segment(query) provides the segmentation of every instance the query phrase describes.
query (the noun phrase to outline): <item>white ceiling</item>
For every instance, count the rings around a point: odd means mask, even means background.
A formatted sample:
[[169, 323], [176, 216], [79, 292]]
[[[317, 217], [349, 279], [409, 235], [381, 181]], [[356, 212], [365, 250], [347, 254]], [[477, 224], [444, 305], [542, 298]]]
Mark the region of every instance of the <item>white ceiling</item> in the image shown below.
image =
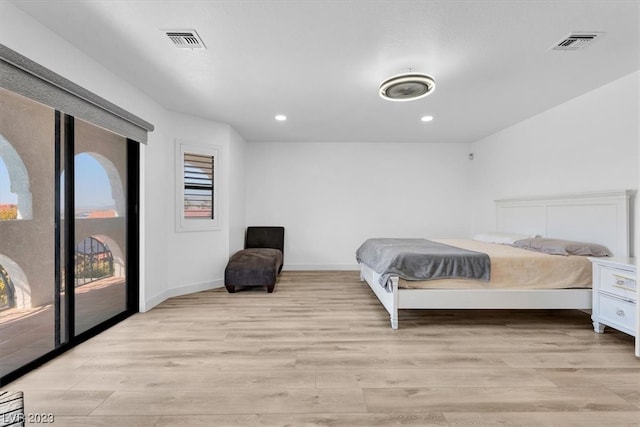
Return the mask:
[[[169, 109], [230, 124], [248, 141], [311, 141], [472, 142], [634, 71], [640, 69], [640, 1], [632, 1], [310, 1], [275, 1], [23, 0], [12, 3]], [[433, 75], [437, 88], [429, 97], [410, 102], [384, 102], [376, 92], [382, 79], [411, 70]], [[574, 31], [601, 31], [607, 34], [582, 51], [560, 52], [549, 49], [564, 36]], [[164, 34], [162, 29], [196, 29], [208, 48], [204, 51], [177, 49]], [[419, 117], [428, 114], [436, 117], [431, 123], [422, 123]], [[275, 122], [275, 114], [287, 114], [287, 122]]]

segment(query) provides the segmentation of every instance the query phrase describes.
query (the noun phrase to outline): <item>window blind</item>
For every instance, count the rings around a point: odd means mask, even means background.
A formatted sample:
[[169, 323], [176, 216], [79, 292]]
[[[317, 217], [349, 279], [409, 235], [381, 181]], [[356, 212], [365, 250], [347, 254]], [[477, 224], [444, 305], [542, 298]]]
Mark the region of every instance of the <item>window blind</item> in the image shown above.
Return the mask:
[[97, 95], [12, 50], [0, 43], [0, 87], [29, 98], [58, 110], [106, 129], [130, 139], [142, 143], [147, 143], [147, 132], [153, 131], [153, 125]]
[[185, 153], [183, 169], [184, 173], [184, 216], [188, 219], [213, 219], [213, 197], [214, 185], [213, 181], [214, 171], [214, 157], [212, 156], [189, 153]]

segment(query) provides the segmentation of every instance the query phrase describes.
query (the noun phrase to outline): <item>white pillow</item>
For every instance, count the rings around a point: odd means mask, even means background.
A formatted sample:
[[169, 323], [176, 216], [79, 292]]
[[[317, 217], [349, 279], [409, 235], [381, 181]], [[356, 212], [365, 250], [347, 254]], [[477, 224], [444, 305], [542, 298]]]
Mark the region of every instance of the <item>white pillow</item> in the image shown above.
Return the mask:
[[511, 245], [518, 240], [531, 238], [536, 237], [541, 237], [538, 235], [533, 235], [513, 233], [501, 232], [482, 232], [484, 233], [479, 233], [474, 236], [473, 240], [491, 243]]

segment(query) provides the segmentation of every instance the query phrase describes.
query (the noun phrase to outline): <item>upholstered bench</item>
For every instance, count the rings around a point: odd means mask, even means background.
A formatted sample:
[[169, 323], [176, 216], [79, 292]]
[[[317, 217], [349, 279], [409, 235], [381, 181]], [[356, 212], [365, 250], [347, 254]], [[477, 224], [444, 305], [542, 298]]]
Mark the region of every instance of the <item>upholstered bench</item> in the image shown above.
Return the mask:
[[225, 269], [225, 287], [229, 293], [234, 293], [237, 286], [243, 287], [248, 286], [266, 286], [268, 294], [273, 292], [277, 282], [277, 277], [283, 266], [284, 227], [248, 227], [245, 239], [245, 249], [239, 251], [232, 255]]

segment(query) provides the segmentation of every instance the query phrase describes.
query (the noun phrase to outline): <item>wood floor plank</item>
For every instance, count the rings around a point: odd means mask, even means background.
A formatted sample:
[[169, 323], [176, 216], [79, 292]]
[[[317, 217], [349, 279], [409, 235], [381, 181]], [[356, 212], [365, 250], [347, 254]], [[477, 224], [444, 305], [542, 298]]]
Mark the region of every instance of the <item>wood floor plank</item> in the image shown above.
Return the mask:
[[159, 424], [160, 418], [159, 416], [56, 416], [53, 424], [54, 426], [77, 427], [112, 427], [116, 426], [121, 427], [153, 427]]
[[267, 370], [244, 370], [224, 371], [201, 369], [177, 369], [155, 371], [134, 369], [109, 370], [96, 373], [87, 376], [73, 386], [73, 390], [199, 390], [241, 388], [264, 389], [293, 388], [305, 388], [314, 389], [316, 380], [314, 371], [273, 369]]
[[634, 411], [637, 407], [611, 391], [594, 388], [558, 388], [554, 387], [536, 388], [465, 388], [453, 387], [449, 388], [363, 389], [367, 406], [371, 412], [389, 412], [396, 411], [410, 413], [419, 413], [439, 410], [445, 413], [452, 412], [520, 412], [587, 411], [591, 410], [604, 411]]
[[363, 427], [392, 427], [396, 426], [409, 427], [424, 427], [449, 426], [442, 413], [418, 414], [360, 414], [267, 414], [245, 415], [223, 415], [213, 416], [209, 415], [199, 416], [162, 416], [156, 427], [188, 426], [193, 427], [279, 427], [285, 426], [298, 427], [338, 426]]
[[223, 355], [203, 348], [199, 352], [165, 351], [142, 355], [135, 353], [106, 353], [101, 357], [92, 359], [83, 365], [83, 369], [107, 370], [126, 369], [162, 369], [198, 367], [202, 369], [256, 369], [261, 370], [267, 368], [294, 368], [296, 359], [294, 353], [274, 355]]
[[61, 370], [57, 369], [43, 369], [43, 370], [26, 375], [11, 384], [15, 389], [23, 391], [28, 390], [58, 390], [62, 391], [71, 389], [74, 386], [90, 375], [90, 371], [86, 370], [70, 369]]
[[624, 399], [634, 405], [638, 408], [640, 408], [640, 388], [637, 386], [616, 386], [614, 387], [609, 387], [608, 389]]
[[310, 353], [298, 354], [296, 366], [301, 369], [326, 369], [366, 367], [372, 369], [397, 368], [409, 367], [418, 368], [426, 368], [436, 365], [445, 365], [449, 367], [506, 367], [505, 363], [498, 357], [492, 354], [487, 354], [441, 353], [431, 354], [427, 353], [401, 354], [386, 354], [380, 355], [368, 353], [354, 353], [342, 354]]
[[361, 389], [313, 389], [272, 389], [268, 390], [256, 389], [243, 390], [235, 389], [220, 389], [213, 391], [115, 391], [93, 411], [91, 415], [182, 415], [269, 413], [320, 413], [327, 412], [336, 413], [367, 412]]
[[501, 358], [508, 366], [516, 368], [549, 368], [553, 367], [558, 368], [633, 368], [640, 368], [640, 361], [633, 352], [610, 352], [586, 353], [575, 353], [571, 352], [561, 353], [542, 353], [522, 354], [508, 353], [502, 354]]
[[559, 368], [557, 369], [536, 369], [539, 373], [559, 387], [634, 387], [640, 391], [640, 368]]
[[473, 367], [475, 368], [405, 369], [368, 369], [320, 370], [316, 371], [316, 381], [317, 387], [403, 388], [422, 387], [555, 387], [554, 383], [534, 370], [520, 369]]
[[451, 427], [501, 426], [538, 427], [542, 426], [547, 427], [626, 427], [639, 426], [638, 412], [625, 412], [619, 411], [614, 413], [589, 411], [590, 412], [502, 412], [498, 413], [472, 412], [447, 413], [443, 415]]
[[88, 415], [109, 397], [113, 391], [78, 391], [38, 390], [25, 390], [24, 395], [25, 413], [53, 414], [55, 417], [63, 415], [80, 415], [84, 416]]

